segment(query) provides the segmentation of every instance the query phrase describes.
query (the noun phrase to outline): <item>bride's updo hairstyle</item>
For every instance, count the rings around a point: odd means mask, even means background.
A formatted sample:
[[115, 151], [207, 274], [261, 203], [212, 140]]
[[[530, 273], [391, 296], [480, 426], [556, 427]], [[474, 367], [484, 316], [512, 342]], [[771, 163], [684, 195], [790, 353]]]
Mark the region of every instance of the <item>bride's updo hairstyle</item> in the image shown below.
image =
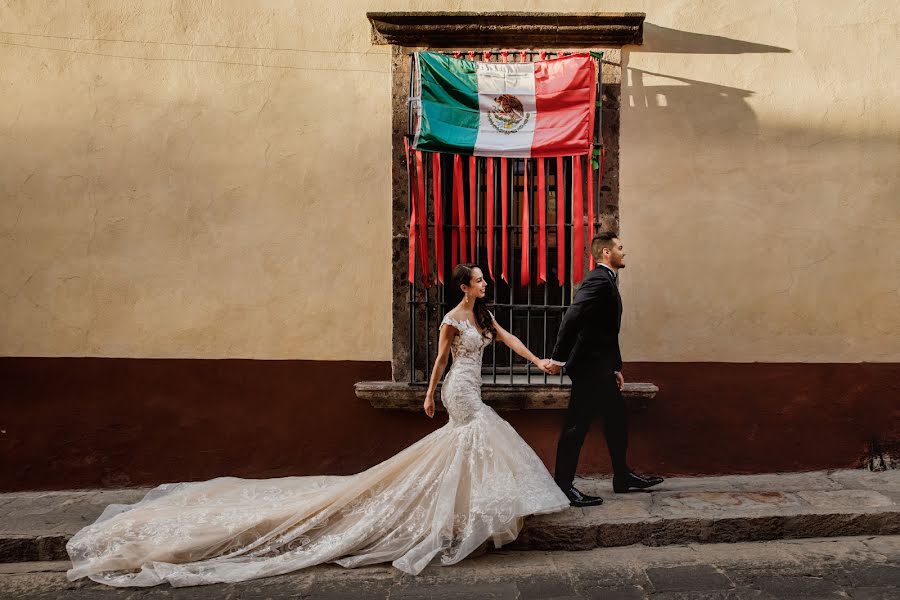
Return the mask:
[[[474, 264], [459, 264], [454, 268], [451, 279], [452, 301], [449, 305], [451, 306], [462, 301], [464, 294], [460, 286], [473, 287], [472, 280], [474, 269], [480, 267]], [[496, 334], [496, 330], [494, 326], [492, 317], [486, 304], [482, 298], [476, 297], [474, 303], [473, 310], [478, 327], [484, 334], [486, 338], [493, 339]]]

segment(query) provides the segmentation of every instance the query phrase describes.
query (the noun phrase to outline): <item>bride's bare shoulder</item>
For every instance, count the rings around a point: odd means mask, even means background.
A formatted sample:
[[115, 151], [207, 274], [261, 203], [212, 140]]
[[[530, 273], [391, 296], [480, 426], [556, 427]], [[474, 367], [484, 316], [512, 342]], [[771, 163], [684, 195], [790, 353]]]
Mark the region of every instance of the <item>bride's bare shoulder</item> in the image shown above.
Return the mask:
[[445, 314], [445, 318], [454, 320], [455, 321], [459, 321], [461, 317], [461, 312], [458, 307], [453, 309], [449, 311]]
[[445, 314], [441, 322], [441, 327], [447, 324], [452, 325], [451, 329], [454, 331], [463, 329], [467, 320], [467, 316], [459, 309], [454, 309]]
[[472, 322], [471, 321], [474, 315], [470, 312], [466, 312], [457, 307], [445, 314], [444, 319], [445, 321], [450, 320], [456, 323]]

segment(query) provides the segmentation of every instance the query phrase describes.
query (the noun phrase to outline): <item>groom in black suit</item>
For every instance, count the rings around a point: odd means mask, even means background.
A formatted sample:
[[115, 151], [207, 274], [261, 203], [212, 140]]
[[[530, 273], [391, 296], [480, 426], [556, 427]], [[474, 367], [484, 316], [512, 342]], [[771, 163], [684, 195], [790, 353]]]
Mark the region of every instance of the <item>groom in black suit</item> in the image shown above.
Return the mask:
[[663, 482], [661, 477], [641, 476], [631, 471], [626, 462], [628, 435], [627, 412], [622, 392], [624, 383], [618, 338], [621, 322], [622, 304], [618, 289], [618, 272], [625, 267], [623, 246], [617, 235], [608, 232], [591, 239], [591, 254], [597, 264], [595, 269], [587, 275], [564, 316], [550, 362], [550, 371], [557, 373], [564, 365], [573, 383], [564, 425], [558, 444], [555, 473], [556, 482], [568, 497], [572, 506], [592, 506], [602, 504], [601, 498], [583, 494], [574, 487], [574, 479], [581, 448], [592, 420], [597, 413], [603, 415], [605, 436], [614, 472], [613, 487], [616, 494], [636, 489], [644, 489]]

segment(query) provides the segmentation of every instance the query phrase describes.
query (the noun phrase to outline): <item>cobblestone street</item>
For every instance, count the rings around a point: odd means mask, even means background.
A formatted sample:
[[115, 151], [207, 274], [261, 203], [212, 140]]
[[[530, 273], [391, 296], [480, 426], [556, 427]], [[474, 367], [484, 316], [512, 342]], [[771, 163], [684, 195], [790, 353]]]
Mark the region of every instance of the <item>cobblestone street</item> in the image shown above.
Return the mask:
[[331, 565], [249, 583], [191, 588], [112, 589], [90, 582], [68, 583], [65, 578], [66, 562], [3, 564], [0, 579], [0, 598], [44, 599], [71, 598], [88, 600], [137, 598], [216, 599], [299, 598], [313, 600], [363, 598], [367, 600], [427, 598], [442, 599], [619, 599], [841, 598], [894, 599], [900, 596], [900, 536], [871, 536], [732, 544], [711, 544], [656, 547], [634, 546], [577, 552], [493, 552], [449, 568], [431, 567], [415, 578], [385, 566], [348, 570]]

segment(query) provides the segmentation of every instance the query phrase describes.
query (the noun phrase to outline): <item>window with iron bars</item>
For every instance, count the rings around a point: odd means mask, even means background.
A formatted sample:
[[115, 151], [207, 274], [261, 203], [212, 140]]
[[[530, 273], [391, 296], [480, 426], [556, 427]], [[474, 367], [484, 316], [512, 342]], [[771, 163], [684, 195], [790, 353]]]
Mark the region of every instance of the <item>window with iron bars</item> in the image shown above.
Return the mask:
[[[593, 214], [599, 215], [598, 171], [591, 167], [591, 157], [564, 157], [562, 173], [557, 172], [556, 159], [508, 159], [509, 202], [507, 228], [508, 282], [501, 277], [502, 233], [500, 205], [483, 201], [486, 193], [487, 160], [494, 160], [494, 190], [500, 190], [500, 159], [478, 158], [476, 162], [476, 191], [477, 197], [474, 227], [476, 242], [468, 257], [482, 269], [488, 282], [486, 301], [500, 325], [521, 339], [532, 352], [545, 358], [551, 353], [562, 318], [573, 297], [572, 220], [573, 160], [582, 160], [582, 171], [591, 173], [589, 185], [595, 186]], [[453, 308], [455, 294], [449, 288], [452, 269], [450, 247], [454, 226], [451, 211], [452, 177], [442, 176], [440, 183], [442, 210], [445, 283], [425, 282], [418, 268], [408, 291], [409, 317], [409, 383], [426, 385], [437, 353], [439, 326], [444, 314]], [[501, 344], [491, 344], [485, 351], [482, 370], [484, 384], [552, 384], [569, 383], [564, 374], [553, 376], [545, 374]], [[521, 277], [521, 250], [523, 234], [529, 237], [531, 271], [537, 266], [537, 245], [538, 227], [536, 193], [538, 160], [546, 160], [546, 198], [545, 209], [547, 281], [539, 283], [533, 272], [526, 285]], [[434, 226], [434, 201], [431, 169], [425, 169], [425, 211], [429, 232]], [[494, 210], [493, 270], [488, 262], [485, 210]], [[566, 202], [562, 205], [565, 212], [562, 230], [557, 225], [557, 189], [562, 189]], [[601, 109], [598, 105], [595, 117], [594, 149], [601, 150]], [[588, 223], [585, 218], [584, 252], [599, 229], [599, 223]], [[530, 191], [528, 227], [523, 231], [522, 210], [526, 185]], [[560, 285], [557, 268], [561, 239], [565, 254], [565, 277]], [[517, 51], [508, 52], [509, 59], [534, 59], [538, 51]], [[442, 174], [452, 173], [452, 155], [440, 155]], [[415, 115], [411, 106], [408, 111], [408, 132], [415, 132]], [[435, 252], [428, 254], [429, 273], [436, 273]], [[469, 181], [470, 161], [462, 160], [463, 180]], [[466, 206], [470, 206], [469, 190], [466, 184], [463, 190]], [[490, 60], [497, 61], [501, 53], [492, 51]], [[602, 98], [601, 80], [598, 76], [598, 99]], [[557, 56], [557, 52], [546, 52], [547, 58]], [[583, 264], [588, 267], [591, 260], [586, 256]], [[478, 52], [476, 60], [483, 60], [483, 54]], [[411, 87], [415, 71], [411, 68]], [[529, 161], [526, 180], [525, 161]], [[589, 198], [584, 195], [585, 209]]]

